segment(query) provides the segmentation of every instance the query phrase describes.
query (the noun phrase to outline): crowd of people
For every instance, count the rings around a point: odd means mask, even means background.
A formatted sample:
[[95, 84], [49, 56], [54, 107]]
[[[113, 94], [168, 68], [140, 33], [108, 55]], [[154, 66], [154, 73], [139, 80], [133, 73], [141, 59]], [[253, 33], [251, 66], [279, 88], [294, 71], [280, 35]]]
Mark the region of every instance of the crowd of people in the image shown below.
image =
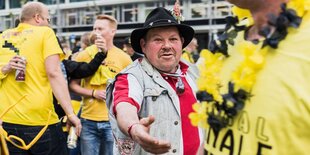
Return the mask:
[[[19, 24], [14, 28], [6, 30], [0, 34], [0, 155], [113, 155], [182, 154], [186, 155], [221, 154], [229, 155], [254, 154], [291, 155], [308, 153], [310, 142], [309, 120], [310, 116], [310, 86], [309, 82], [310, 56], [308, 50], [310, 35], [310, 15], [308, 11], [310, 4], [310, 0], [227, 0], [236, 6], [232, 9], [234, 16], [226, 18], [227, 25], [222, 33], [210, 43], [210, 47], [199, 52], [197, 39], [193, 28], [182, 21], [180, 6], [177, 0], [173, 11], [160, 7], [155, 8], [148, 14], [142, 27], [134, 29], [130, 36], [125, 38], [123, 48], [113, 44], [118, 24], [117, 20], [109, 15], [98, 15], [93, 26], [93, 31], [81, 35], [81, 48], [71, 50], [69, 46], [58, 39], [53, 29], [49, 27], [50, 17], [47, 6], [40, 2], [28, 2], [22, 7]], [[67, 146], [67, 137], [70, 129], [74, 129], [74, 134], [78, 137], [73, 148]]]

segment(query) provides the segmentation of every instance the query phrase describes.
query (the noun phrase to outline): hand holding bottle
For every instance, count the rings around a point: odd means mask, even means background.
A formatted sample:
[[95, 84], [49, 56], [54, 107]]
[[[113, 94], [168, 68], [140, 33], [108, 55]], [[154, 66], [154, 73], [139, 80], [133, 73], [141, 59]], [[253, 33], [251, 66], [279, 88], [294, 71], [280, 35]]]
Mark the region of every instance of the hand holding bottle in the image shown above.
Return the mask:
[[24, 57], [16, 55], [17, 56], [12, 57], [8, 63], [1, 68], [1, 70], [3, 74], [7, 74], [12, 71], [15, 70], [21, 70], [25, 71], [26, 67], [26, 59]]
[[69, 131], [67, 141], [67, 145], [69, 149], [73, 149], [76, 148], [77, 144], [77, 140], [78, 138], [76, 134], [76, 130], [75, 127], [71, 126]]
[[103, 36], [99, 33], [96, 33], [96, 37], [95, 44], [98, 48], [99, 50], [99, 52], [103, 52], [106, 53], [107, 52], [107, 48], [106, 41]]
[[21, 57], [21, 61], [17, 62], [18, 65], [22, 68], [24, 69], [16, 69], [15, 78], [16, 81], [20, 82], [24, 82], [25, 80], [25, 73], [26, 63], [26, 59], [25, 57]]

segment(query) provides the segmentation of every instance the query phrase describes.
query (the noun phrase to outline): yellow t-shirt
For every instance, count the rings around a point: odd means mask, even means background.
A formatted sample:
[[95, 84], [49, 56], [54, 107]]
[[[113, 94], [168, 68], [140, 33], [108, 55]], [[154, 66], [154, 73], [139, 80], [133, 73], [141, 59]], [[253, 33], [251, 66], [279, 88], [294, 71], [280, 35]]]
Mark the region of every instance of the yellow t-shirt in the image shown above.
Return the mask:
[[52, 94], [52, 90], [46, 74], [44, 62], [47, 57], [56, 54], [64, 55], [57, 41], [55, 34], [51, 28], [34, 26], [22, 23], [17, 28], [11, 29], [3, 32], [0, 39], [0, 64], [7, 64], [11, 58], [17, 54], [13, 49], [18, 49], [21, 56], [25, 57], [27, 62], [25, 76], [25, 82], [17, 82], [15, 79], [15, 71], [10, 72], [5, 78], [1, 79], [2, 83], [0, 86], [0, 114], [6, 110], [10, 105], [14, 104], [25, 95], [27, 96], [21, 100], [21, 101], [6, 113], [2, 119], [5, 122], [24, 125], [45, 125], [47, 121], [50, 110], [53, 110], [49, 124], [53, 124], [58, 122], [58, 117], [54, 110]]
[[[209, 129], [206, 130], [206, 148], [208, 152], [217, 155], [254, 155], [258, 154], [271, 155], [304, 155], [309, 154], [310, 150], [310, 83], [310, 43], [310, 13], [303, 17], [301, 26], [297, 29], [289, 29], [289, 33], [285, 39], [281, 41], [277, 49], [270, 49], [266, 57], [266, 63], [261, 71], [258, 73], [256, 82], [251, 93], [253, 96], [245, 105], [244, 109], [231, 121], [229, 127], [222, 129], [217, 136]], [[222, 73], [223, 85], [223, 93], [227, 91], [227, 83], [231, 76], [231, 72], [240, 64], [241, 58], [236, 48], [229, 46], [229, 52], [230, 56], [225, 63]], [[243, 41], [243, 34], [241, 34], [235, 43], [237, 44]]]
[[[130, 56], [117, 47], [112, 47], [108, 52], [106, 59], [104, 60], [105, 64], [99, 67], [95, 74], [90, 77], [84, 79], [84, 88], [90, 89], [101, 90], [106, 90], [106, 84], [108, 79], [112, 79], [118, 73], [132, 62]], [[109, 120], [108, 117], [108, 110], [106, 106], [105, 101], [96, 99], [89, 97], [84, 97], [83, 100], [81, 117], [87, 119], [95, 121], [105, 121]], [[97, 47], [94, 45], [88, 47], [83, 51], [78, 54], [75, 61], [79, 61], [88, 62], [92, 60], [92, 59], [98, 51]]]
[[2, 67], [6, 64], [0, 64], [0, 88], [2, 83], [2, 79], [4, 79], [7, 75], [8, 74], [3, 74], [1, 70], [2, 70]]

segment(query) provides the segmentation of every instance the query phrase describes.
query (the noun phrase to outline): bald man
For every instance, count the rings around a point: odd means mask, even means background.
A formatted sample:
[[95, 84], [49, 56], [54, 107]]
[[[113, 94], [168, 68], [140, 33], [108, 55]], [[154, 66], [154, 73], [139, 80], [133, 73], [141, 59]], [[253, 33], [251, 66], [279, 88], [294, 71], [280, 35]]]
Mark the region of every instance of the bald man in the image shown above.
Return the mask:
[[[6, 132], [10, 135], [14, 135], [20, 138], [18, 141], [17, 138], [9, 138], [8, 146], [10, 154], [34, 154], [63, 155], [67, 154], [66, 141], [61, 129], [61, 126], [53, 105], [52, 91], [66, 113], [71, 124], [76, 127], [76, 134], [79, 135], [82, 127], [80, 121], [73, 111], [67, 86], [59, 64], [64, 56], [63, 52], [58, 44], [54, 31], [49, 26], [50, 18], [48, 9], [43, 3], [37, 2], [29, 2], [22, 7], [20, 19], [21, 23], [16, 28], [7, 30], [3, 32], [0, 40], [0, 112], [5, 112], [2, 118], [3, 122], [3, 128], [2, 132]], [[15, 70], [21, 70], [25, 72], [25, 79], [22, 83], [15, 80]]]

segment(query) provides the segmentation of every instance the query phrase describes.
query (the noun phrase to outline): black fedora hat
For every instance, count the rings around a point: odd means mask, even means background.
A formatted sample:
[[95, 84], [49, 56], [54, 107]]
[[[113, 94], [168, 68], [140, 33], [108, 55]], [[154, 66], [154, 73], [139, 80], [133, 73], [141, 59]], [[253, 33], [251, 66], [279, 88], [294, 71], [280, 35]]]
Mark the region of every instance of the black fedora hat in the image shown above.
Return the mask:
[[193, 28], [187, 25], [183, 24], [179, 24], [177, 20], [174, 17], [171, 12], [162, 7], [158, 7], [150, 12], [146, 19], [143, 27], [141, 28], [135, 29], [131, 34], [131, 43], [132, 47], [136, 52], [143, 53], [141, 48], [140, 45], [140, 40], [146, 33], [149, 29], [160, 27], [171, 26], [176, 26], [184, 39], [184, 42], [182, 48], [185, 48], [191, 41], [194, 35], [194, 31]]

